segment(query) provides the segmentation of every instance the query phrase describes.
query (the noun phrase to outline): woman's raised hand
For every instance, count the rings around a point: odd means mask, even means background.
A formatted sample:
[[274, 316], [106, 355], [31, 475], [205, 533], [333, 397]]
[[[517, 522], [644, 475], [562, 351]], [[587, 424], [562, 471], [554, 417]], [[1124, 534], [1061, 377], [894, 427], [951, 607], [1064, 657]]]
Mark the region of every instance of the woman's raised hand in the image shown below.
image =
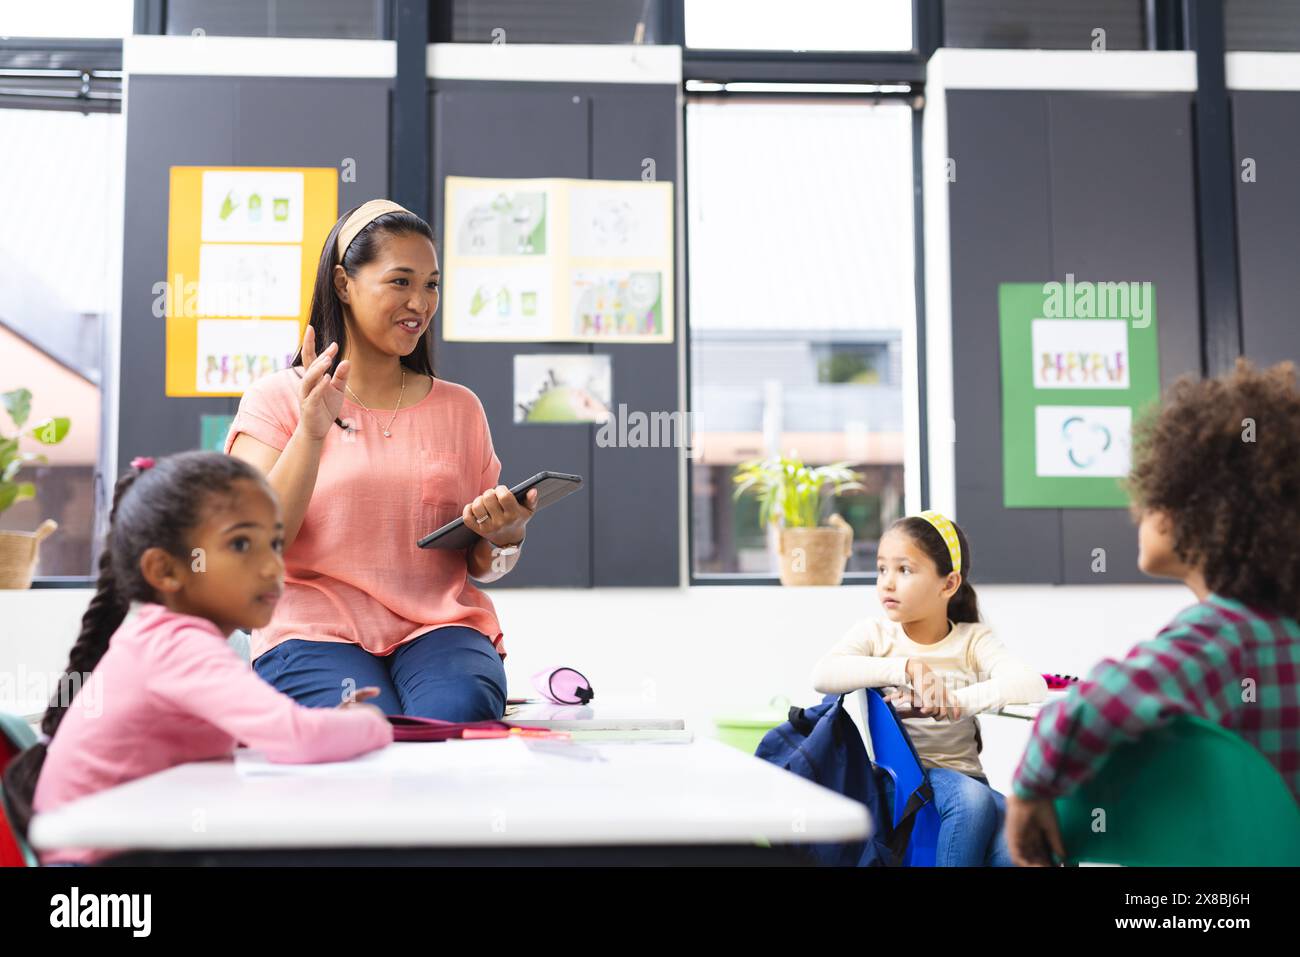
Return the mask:
[[350, 368], [348, 359], [340, 362], [333, 377], [328, 371], [338, 350], [338, 344], [332, 341], [318, 357], [316, 353], [314, 328], [308, 325], [304, 333], [302, 345], [302, 362], [304, 373], [300, 388], [300, 426], [306, 429], [309, 437], [324, 440], [340, 412]]

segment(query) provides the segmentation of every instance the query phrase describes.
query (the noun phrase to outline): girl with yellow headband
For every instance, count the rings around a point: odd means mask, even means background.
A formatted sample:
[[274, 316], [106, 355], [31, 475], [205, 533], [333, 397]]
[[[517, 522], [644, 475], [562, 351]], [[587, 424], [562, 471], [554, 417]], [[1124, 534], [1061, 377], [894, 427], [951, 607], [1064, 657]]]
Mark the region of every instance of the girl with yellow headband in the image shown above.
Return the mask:
[[936, 859], [940, 866], [1011, 866], [1003, 830], [1006, 798], [990, 787], [980, 762], [977, 715], [1009, 704], [1042, 701], [1047, 691], [1044, 678], [1011, 654], [980, 620], [977, 598], [970, 581], [970, 545], [956, 523], [933, 511], [896, 521], [879, 541], [877, 593], [885, 618], [868, 617], [853, 625], [815, 667], [812, 683], [820, 693], [846, 693], [862, 688], [888, 689], [887, 696], [898, 709], [923, 765], [927, 767], [941, 820]]

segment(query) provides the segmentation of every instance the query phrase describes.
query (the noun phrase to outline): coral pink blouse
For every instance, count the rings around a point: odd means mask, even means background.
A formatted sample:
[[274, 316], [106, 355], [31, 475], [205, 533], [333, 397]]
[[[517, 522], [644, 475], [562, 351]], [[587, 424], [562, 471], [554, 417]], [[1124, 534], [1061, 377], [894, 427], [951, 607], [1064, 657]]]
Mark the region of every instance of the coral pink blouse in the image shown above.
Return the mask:
[[[388, 438], [381, 434], [393, 411], [375, 413], [379, 423], [348, 397], [339, 415], [354, 431], [333, 425], [323, 445], [316, 484], [298, 535], [285, 552], [286, 588], [267, 627], [253, 631], [250, 651], [254, 658], [288, 639], [355, 643], [375, 655], [387, 655], [406, 642], [441, 626], [468, 626], [485, 634], [505, 657], [503, 637], [491, 599], [470, 581], [465, 551], [417, 548], [416, 540], [457, 517], [475, 496], [498, 483], [501, 469], [480, 400], [467, 387], [435, 378], [427, 397], [397, 413]], [[281, 451], [296, 429], [299, 413], [299, 371], [290, 367], [257, 380], [244, 394], [224, 444], [227, 454], [241, 431]]]

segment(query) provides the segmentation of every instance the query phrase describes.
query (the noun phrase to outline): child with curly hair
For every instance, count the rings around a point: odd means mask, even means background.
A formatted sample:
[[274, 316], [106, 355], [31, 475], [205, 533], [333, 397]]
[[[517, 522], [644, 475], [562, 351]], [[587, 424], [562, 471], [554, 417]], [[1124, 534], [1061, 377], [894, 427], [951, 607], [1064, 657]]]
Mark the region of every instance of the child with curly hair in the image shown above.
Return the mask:
[[1139, 567], [1149, 575], [1182, 580], [1199, 599], [1154, 637], [1135, 646], [1123, 661], [1104, 660], [1062, 700], [1042, 709], [1014, 779], [1006, 816], [1006, 837], [1012, 857], [1020, 865], [1051, 865], [1053, 852], [1064, 858], [1053, 801], [1092, 777], [1112, 750], [1181, 715], [1195, 715], [1223, 726], [1250, 742], [1275, 766], [1300, 801], [1300, 550], [1295, 539], [1300, 525], [1300, 394], [1291, 362], [1260, 370], [1240, 359], [1233, 373], [1213, 379], [1182, 378], [1170, 388], [1157, 412], [1142, 421], [1135, 436], [1134, 461], [1128, 484], [1139, 529]]

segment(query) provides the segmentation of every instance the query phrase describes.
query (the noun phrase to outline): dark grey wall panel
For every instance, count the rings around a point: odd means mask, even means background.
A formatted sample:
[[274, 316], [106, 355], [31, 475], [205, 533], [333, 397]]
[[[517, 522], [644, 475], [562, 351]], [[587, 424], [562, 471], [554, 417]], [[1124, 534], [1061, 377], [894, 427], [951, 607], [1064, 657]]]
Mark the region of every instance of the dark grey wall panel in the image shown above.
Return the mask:
[[165, 398], [165, 337], [163, 320], [152, 317], [153, 284], [166, 278], [169, 168], [176, 165], [325, 166], [337, 168], [346, 156], [356, 160], [357, 182], [340, 184], [341, 208], [387, 193], [387, 82], [382, 80], [183, 77], [140, 75], [128, 79], [119, 433], [117, 458], [122, 469], [135, 455], [161, 455], [194, 448], [199, 444], [201, 414], [233, 414], [238, 399]]
[[1052, 275], [1050, 199], [1047, 111], [1042, 93], [963, 91], [948, 93], [948, 153], [956, 161], [956, 182], [949, 184], [956, 482], [956, 516], [972, 543], [974, 582], [1058, 582], [1060, 578], [1061, 538], [1059, 512], [1049, 509], [1003, 509], [998, 287], [1001, 282], [1032, 281]]
[[237, 85], [187, 77], [132, 76], [127, 84], [123, 265], [117, 461], [121, 472], [136, 455], [162, 455], [198, 447], [202, 414], [232, 414], [238, 402], [227, 398], [191, 399], [165, 398], [165, 320], [153, 317], [154, 284], [167, 279], [167, 239], [170, 166], [177, 165], [235, 165]]
[[356, 182], [339, 181], [339, 213], [371, 199], [388, 197], [388, 81], [378, 80], [261, 77], [239, 79], [237, 101], [239, 133], [237, 165], [340, 167], [346, 159], [355, 160]]
[[[1151, 281], [1155, 287], [1162, 387], [1186, 372], [1200, 372], [1199, 321], [1190, 94], [1129, 94], [1107, 95], [1063, 93], [1048, 95], [1051, 166], [1053, 278], [1063, 281], [1066, 273], [1073, 273], [1078, 281]], [[1063, 573], [1065, 583], [1132, 582], [1149, 580], [1137, 568], [1136, 530], [1126, 509], [1062, 510]], [[1093, 551], [1105, 549], [1106, 574], [1093, 572]]]
[[[1199, 367], [1199, 321], [1189, 95], [1139, 94], [961, 91], [948, 93], [949, 153], [956, 161], [957, 182], [949, 186], [958, 517], [973, 542], [976, 581], [1085, 583], [1147, 581], [1136, 567], [1136, 532], [1125, 509], [1007, 509], [1002, 506], [1003, 491], [997, 289], [999, 282], [1064, 280], [1069, 272], [1079, 281], [1152, 281], [1156, 288], [1162, 384]], [[1106, 549], [1106, 574], [1091, 571], [1096, 548]]]
[[[1236, 91], [1231, 94], [1237, 171], [1237, 213], [1244, 353], [1257, 363], [1270, 364], [1287, 359], [1300, 362], [1300, 219], [1300, 91]], [[1241, 162], [1247, 158], [1255, 160], [1255, 182], [1241, 182]]]
[[[518, 353], [609, 354], [613, 373], [613, 403], [648, 412], [677, 410], [676, 345], [632, 345], [445, 342], [439, 317], [437, 347], [439, 375], [471, 387], [484, 403], [507, 485], [542, 469], [578, 472], [588, 480], [583, 491], [553, 507], [529, 529], [527, 556], [511, 575], [491, 587], [677, 585], [679, 580], [677, 450], [596, 448], [594, 426], [516, 426], [513, 422], [513, 356]], [[445, 244], [444, 188], [447, 175], [511, 178], [563, 177], [640, 180], [643, 157], [655, 157], [658, 180], [676, 179], [676, 90], [627, 85], [453, 81], [437, 80], [432, 97], [434, 225]]]
[[[675, 449], [597, 447], [593, 448], [591, 496], [593, 514], [594, 585], [641, 585], [676, 586], [679, 582], [679, 457]], [[612, 180], [641, 179], [643, 159], [653, 159], [655, 180], [678, 184], [675, 118], [677, 91], [672, 88], [652, 88], [596, 98], [592, 108], [592, 178]], [[610, 355], [614, 382], [613, 406], [626, 405], [627, 410], [653, 414], [678, 410], [677, 345], [669, 343], [641, 345], [594, 345], [593, 352]], [[676, 335], [682, 335], [683, 319], [674, 309]]]
[[[558, 91], [509, 92], [478, 89], [437, 91], [432, 103], [434, 228], [445, 250], [444, 195], [445, 178], [450, 175], [510, 178], [537, 177], [588, 178], [589, 104], [585, 98]], [[590, 480], [592, 436], [591, 426], [520, 426], [513, 423], [513, 358], [516, 353], [559, 354], [590, 354], [590, 347], [580, 344], [446, 342], [442, 337], [442, 311], [437, 317], [436, 355], [438, 375], [470, 387], [483, 402], [502, 469], [502, 483], [511, 485], [541, 470], [579, 473]], [[585, 587], [592, 583], [590, 482], [582, 491], [553, 506], [529, 528], [526, 554], [512, 573], [491, 588], [532, 586]]]

